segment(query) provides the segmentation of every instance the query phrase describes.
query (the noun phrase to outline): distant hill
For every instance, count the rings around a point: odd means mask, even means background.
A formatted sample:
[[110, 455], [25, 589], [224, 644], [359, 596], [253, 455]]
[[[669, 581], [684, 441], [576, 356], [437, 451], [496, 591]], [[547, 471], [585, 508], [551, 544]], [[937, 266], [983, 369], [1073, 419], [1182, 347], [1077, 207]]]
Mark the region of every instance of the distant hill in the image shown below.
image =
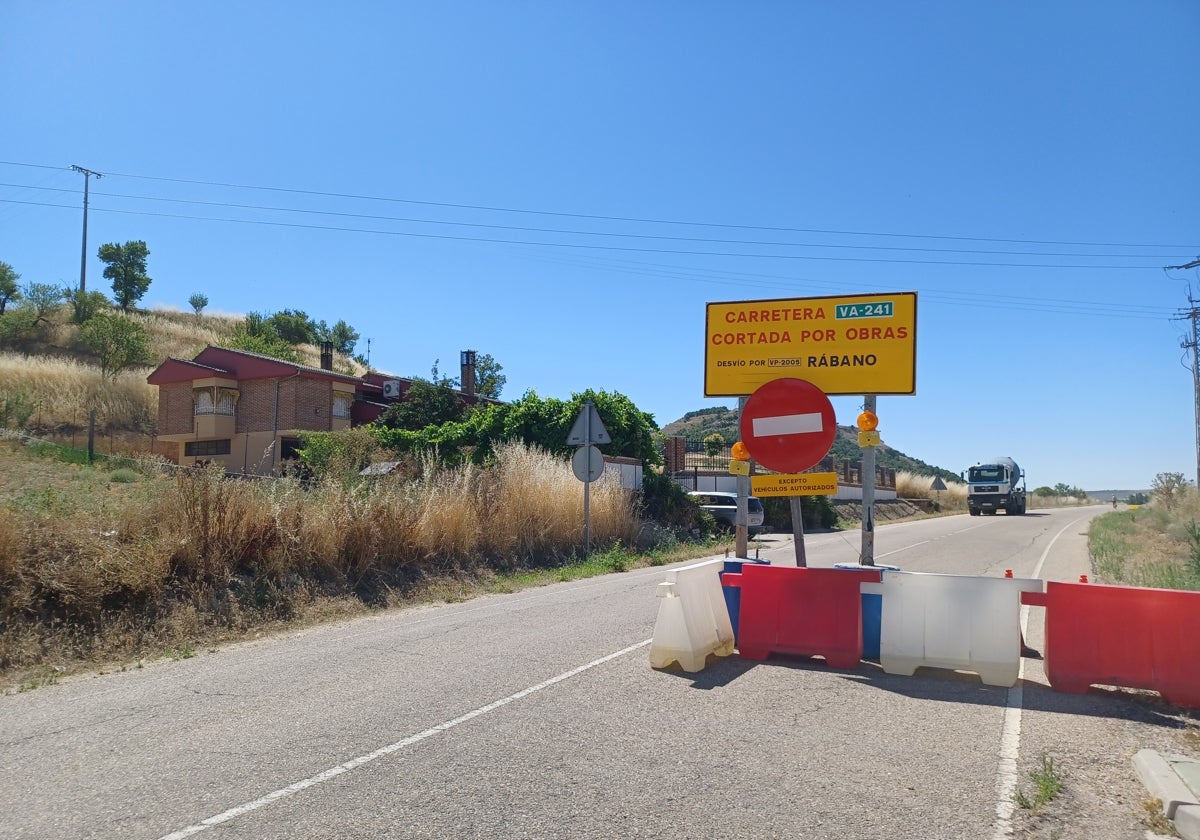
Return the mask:
[[[668, 436], [681, 436], [689, 439], [700, 440], [714, 433], [720, 434], [729, 445], [740, 438], [737, 411], [724, 407], [711, 407], [688, 412], [681, 418], [662, 427], [661, 431]], [[931, 465], [919, 459], [907, 455], [885, 444], [878, 447], [876, 454], [877, 465], [922, 475], [938, 476], [948, 481], [962, 482], [959, 473]], [[830, 452], [835, 458], [853, 461], [861, 461], [861, 450], [858, 445], [858, 429], [852, 426], [839, 426], [837, 435]]]

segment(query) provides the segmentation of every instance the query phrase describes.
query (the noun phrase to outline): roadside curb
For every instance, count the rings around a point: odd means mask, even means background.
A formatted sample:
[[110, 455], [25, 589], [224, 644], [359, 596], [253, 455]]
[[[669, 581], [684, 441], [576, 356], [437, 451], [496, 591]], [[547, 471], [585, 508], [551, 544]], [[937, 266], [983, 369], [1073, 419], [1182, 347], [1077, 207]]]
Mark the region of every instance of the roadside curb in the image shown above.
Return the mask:
[[1179, 755], [1163, 755], [1154, 750], [1142, 749], [1134, 756], [1133, 762], [1136, 773], [1152, 796], [1160, 800], [1164, 814], [1173, 821], [1177, 832], [1186, 840], [1200, 840], [1200, 793], [1195, 789], [1196, 781], [1189, 783], [1188, 779], [1200, 779], [1200, 761]]

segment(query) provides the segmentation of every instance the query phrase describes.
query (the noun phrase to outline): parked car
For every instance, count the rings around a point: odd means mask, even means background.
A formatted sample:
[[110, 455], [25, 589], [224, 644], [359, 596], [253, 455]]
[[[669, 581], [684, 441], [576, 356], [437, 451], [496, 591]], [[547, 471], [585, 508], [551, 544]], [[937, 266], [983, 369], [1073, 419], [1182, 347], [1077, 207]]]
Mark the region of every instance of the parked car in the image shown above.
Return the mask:
[[[689, 494], [701, 508], [712, 515], [721, 529], [733, 530], [736, 523], [737, 493], [713, 491], [693, 491]], [[750, 495], [747, 499], [747, 530], [752, 534], [764, 531], [764, 511], [761, 501], [756, 497]]]

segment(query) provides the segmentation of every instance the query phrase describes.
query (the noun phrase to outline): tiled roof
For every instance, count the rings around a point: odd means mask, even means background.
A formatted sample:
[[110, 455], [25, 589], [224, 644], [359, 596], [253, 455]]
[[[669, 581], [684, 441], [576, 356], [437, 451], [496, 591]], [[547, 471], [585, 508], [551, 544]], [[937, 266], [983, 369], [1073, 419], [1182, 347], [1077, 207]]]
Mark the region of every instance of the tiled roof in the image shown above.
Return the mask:
[[[217, 351], [223, 353], [229, 353], [292, 367], [299, 371], [312, 373], [324, 376], [330, 376], [357, 383], [362, 384], [363, 380], [359, 377], [317, 367], [313, 367], [246, 350], [225, 347], [217, 345], [209, 345], [198, 356], [209, 350]], [[202, 364], [194, 361], [193, 364]]]

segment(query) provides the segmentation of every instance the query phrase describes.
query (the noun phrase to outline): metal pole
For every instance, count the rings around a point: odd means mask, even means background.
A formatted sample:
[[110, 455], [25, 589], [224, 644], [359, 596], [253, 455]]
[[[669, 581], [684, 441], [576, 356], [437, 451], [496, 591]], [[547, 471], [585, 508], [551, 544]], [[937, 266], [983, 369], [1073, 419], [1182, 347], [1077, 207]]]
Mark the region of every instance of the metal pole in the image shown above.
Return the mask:
[[[874, 534], [875, 468], [876, 452], [874, 446], [863, 447], [862, 456], [862, 532], [860, 565], [874, 566]], [[873, 395], [864, 396], [864, 411], [875, 413], [877, 398]]]
[[[584, 554], [585, 560], [590, 554], [590, 452], [589, 452], [587, 480], [584, 481]], [[591, 428], [591, 420], [592, 402], [588, 401], [585, 406], [585, 422], [584, 427], [585, 449], [591, 446], [592, 435]]]
[[[735, 518], [735, 556], [740, 559], [748, 559], [748, 531], [747, 527], [748, 511], [748, 497], [750, 493], [750, 479], [748, 475], [738, 475], [736, 479], [737, 499], [737, 508]], [[747, 397], [739, 397], [739, 427], [742, 413], [747, 401]]]

